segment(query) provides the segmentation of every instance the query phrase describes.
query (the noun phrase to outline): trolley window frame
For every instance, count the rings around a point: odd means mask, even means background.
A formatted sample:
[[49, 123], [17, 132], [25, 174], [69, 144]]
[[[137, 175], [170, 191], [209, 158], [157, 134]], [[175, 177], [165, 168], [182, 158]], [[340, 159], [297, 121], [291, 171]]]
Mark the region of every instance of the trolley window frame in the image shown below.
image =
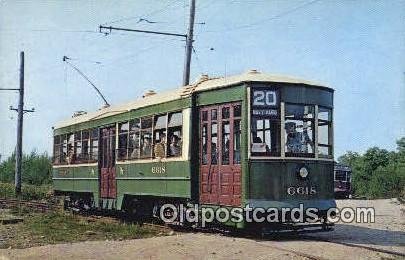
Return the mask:
[[[320, 158], [332, 158], [333, 156], [333, 145], [334, 147], [333, 140], [333, 109], [325, 106], [322, 106], [318, 105], [317, 115], [317, 127], [316, 125], [318, 137], [317, 138], [317, 144], [318, 148], [317, 155]], [[321, 124], [320, 123], [324, 124], [321, 126], [327, 126], [327, 132], [328, 144], [322, 143], [320, 142], [319, 137], [320, 136], [319, 132]], [[319, 114], [320, 109], [324, 109], [328, 111], [330, 119], [329, 118], [326, 120], [319, 118]], [[319, 148], [320, 147], [327, 147], [328, 149], [328, 154], [321, 154]]]
[[[251, 137], [251, 125], [253, 116], [252, 115], [252, 89], [257, 88], [267, 88], [265, 87], [261, 87], [249, 86], [246, 93], [247, 95], [247, 103], [248, 101], [247, 110], [248, 142], [247, 151], [248, 159], [259, 160], [269, 160], [290, 159], [309, 160], [330, 161], [334, 161], [333, 151], [334, 143], [333, 133], [334, 129], [334, 119], [333, 106], [323, 105], [311, 103], [287, 102], [283, 101], [281, 94], [282, 91], [279, 91], [280, 94], [279, 99], [279, 104], [280, 126], [280, 142], [281, 150], [280, 155], [274, 155], [258, 156], [253, 154], [251, 150], [251, 146], [252, 142]], [[286, 156], [284, 132], [285, 132], [285, 104], [305, 105], [314, 106], [313, 134], [314, 134], [313, 140], [314, 146], [312, 156]], [[318, 145], [318, 111], [319, 107], [325, 108], [330, 110], [331, 114], [331, 118], [329, 130], [329, 138], [330, 144], [328, 145], [330, 148], [330, 156], [319, 156]], [[276, 84], [272, 87], [269, 86], [269, 88], [280, 89], [280, 84]], [[315, 88], [318, 86], [314, 86]]]
[[[295, 157], [296, 158], [315, 158], [316, 156], [316, 144], [317, 140], [316, 133], [316, 120], [317, 114], [316, 109], [316, 105], [314, 104], [301, 103], [283, 102], [284, 106], [283, 112], [281, 116], [284, 118], [283, 123], [281, 131], [281, 135], [284, 135], [284, 143], [281, 145], [284, 146], [284, 156], [287, 158]], [[289, 120], [303, 121], [303, 122], [307, 121], [311, 122], [312, 134], [311, 138], [312, 144], [312, 152], [297, 152], [299, 153], [291, 152], [287, 152], [286, 148], [287, 146], [287, 135], [286, 122], [288, 119], [286, 118], [286, 114], [287, 106], [290, 106], [288, 105], [295, 106], [300, 106], [304, 107], [306, 106], [311, 107], [313, 112], [312, 111], [313, 117], [311, 118], [305, 118], [304, 116], [291, 119]]]

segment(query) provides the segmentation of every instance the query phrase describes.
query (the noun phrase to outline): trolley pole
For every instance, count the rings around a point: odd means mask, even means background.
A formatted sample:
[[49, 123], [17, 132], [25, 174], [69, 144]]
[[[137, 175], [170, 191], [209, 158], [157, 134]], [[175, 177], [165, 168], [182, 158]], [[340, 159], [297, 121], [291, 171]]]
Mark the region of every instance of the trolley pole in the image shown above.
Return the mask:
[[21, 179], [22, 157], [22, 146], [23, 130], [24, 96], [24, 52], [20, 52], [20, 74], [19, 87], [20, 85], [19, 94], [18, 112], [17, 133], [16, 156], [15, 179], [15, 192], [18, 197], [21, 195]]
[[184, 67], [183, 82], [183, 86], [189, 85], [190, 73], [191, 58], [193, 46], [193, 31], [194, 27], [195, 9], [195, 0], [190, 0], [190, 11], [189, 24], [188, 31], [186, 39], [186, 51]]

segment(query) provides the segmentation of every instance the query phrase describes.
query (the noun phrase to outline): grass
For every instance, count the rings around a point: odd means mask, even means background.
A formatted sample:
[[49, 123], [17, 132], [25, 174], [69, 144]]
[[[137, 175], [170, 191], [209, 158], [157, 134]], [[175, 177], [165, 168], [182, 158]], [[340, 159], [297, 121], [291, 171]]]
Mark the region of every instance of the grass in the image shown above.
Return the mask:
[[132, 223], [124, 223], [114, 219], [97, 219], [60, 212], [52, 212], [54, 213], [42, 214], [37, 213], [24, 215], [24, 222], [17, 224], [4, 226], [0, 226], [0, 237], [5, 233], [5, 241], [0, 244], [0, 248], [24, 248], [49, 244], [86, 241], [93, 240], [120, 240], [144, 238], [165, 234], [153, 228]]
[[[22, 186], [22, 199], [25, 200], [45, 200], [49, 199], [52, 195], [52, 187], [48, 185], [43, 185], [39, 186], [24, 184]], [[14, 184], [8, 183], [4, 183], [0, 182], [0, 198], [13, 198], [17, 197], [15, 195]]]
[[[160, 235], [166, 235], [166, 233], [149, 226], [143, 226], [133, 223], [124, 223], [117, 219], [109, 218], [100, 218], [100, 219], [77, 215], [62, 211], [56, 211], [48, 213], [34, 213], [32, 209], [21, 206], [8, 210], [0, 210], [0, 214], [5, 212], [14, 216], [22, 217], [24, 221], [17, 224], [0, 225], [0, 248], [25, 248], [49, 244], [76, 242], [94, 240], [122, 240], [144, 238]], [[23, 184], [22, 189], [22, 200], [48, 200], [52, 198], [52, 191], [51, 186], [38, 186]], [[14, 185], [10, 183], [0, 183], [0, 198], [15, 198]]]

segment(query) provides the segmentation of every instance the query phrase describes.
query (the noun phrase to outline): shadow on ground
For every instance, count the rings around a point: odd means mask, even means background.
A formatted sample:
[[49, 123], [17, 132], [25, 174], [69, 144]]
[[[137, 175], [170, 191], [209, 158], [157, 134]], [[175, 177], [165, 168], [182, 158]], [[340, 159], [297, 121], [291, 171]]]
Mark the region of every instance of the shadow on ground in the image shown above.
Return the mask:
[[340, 242], [352, 243], [357, 244], [367, 244], [385, 246], [405, 246], [405, 232], [400, 231], [384, 230], [345, 224], [336, 224], [334, 232], [305, 235], [307, 237], [322, 238]]
[[262, 237], [259, 235], [250, 235], [249, 238], [257, 240], [287, 241], [318, 240], [331, 240], [329, 241], [357, 244], [363, 244], [383, 246], [401, 247], [405, 247], [405, 232], [400, 231], [384, 230], [366, 227], [357, 226], [345, 224], [335, 224], [335, 230], [330, 232], [324, 232], [307, 234], [303, 233], [298, 234], [296, 233], [274, 234]]

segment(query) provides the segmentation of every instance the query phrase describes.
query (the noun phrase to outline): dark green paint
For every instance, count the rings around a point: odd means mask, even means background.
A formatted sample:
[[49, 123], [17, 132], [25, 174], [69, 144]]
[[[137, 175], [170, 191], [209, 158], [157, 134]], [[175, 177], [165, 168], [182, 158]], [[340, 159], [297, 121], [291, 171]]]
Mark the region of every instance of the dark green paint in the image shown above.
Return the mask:
[[[333, 198], [333, 162], [308, 161], [304, 162], [287, 160], [283, 161], [274, 160], [272, 161], [252, 161], [250, 165], [250, 173], [249, 180], [250, 186], [248, 196], [250, 200], [271, 200], [269, 201], [296, 200], [328, 199]], [[287, 195], [287, 189], [292, 186], [295, 187], [315, 187], [317, 191], [315, 195]], [[304, 180], [300, 179], [297, 174], [297, 170], [304, 165], [309, 169], [309, 176]]]
[[245, 85], [240, 85], [230, 88], [217, 89], [215, 90], [203, 92], [197, 94], [197, 106], [205, 106], [209, 105], [223, 103], [227, 103], [242, 100], [244, 97], [244, 95], [246, 87]]

